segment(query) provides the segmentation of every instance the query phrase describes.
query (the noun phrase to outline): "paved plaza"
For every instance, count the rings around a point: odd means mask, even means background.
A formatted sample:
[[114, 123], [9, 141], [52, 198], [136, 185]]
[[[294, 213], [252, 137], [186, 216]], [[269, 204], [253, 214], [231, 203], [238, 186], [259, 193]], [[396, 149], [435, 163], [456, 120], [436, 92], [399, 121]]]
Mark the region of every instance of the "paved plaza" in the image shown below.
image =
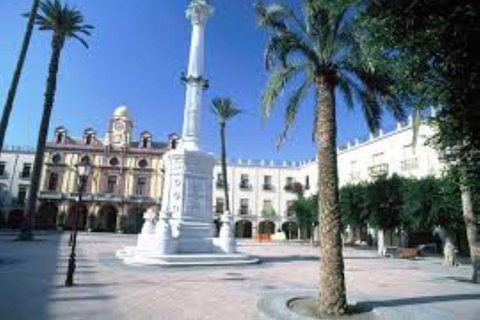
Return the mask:
[[[225, 319], [230, 320], [255, 319], [255, 306], [260, 297], [294, 291], [306, 294], [312, 291], [318, 282], [317, 249], [300, 243], [262, 244], [246, 241], [240, 243], [240, 251], [260, 257], [264, 262], [255, 266], [163, 269], [156, 267], [134, 267], [124, 265], [114, 254], [115, 250], [134, 244], [136, 237], [125, 235], [80, 233], [78, 241], [78, 261], [75, 276], [76, 287], [69, 288], [63, 287], [69, 256], [68, 234], [40, 234], [36, 242], [26, 243], [14, 242], [14, 233], [0, 233], [0, 320], [36, 319], [204, 319]], [[432, 315], [439, 311], [447, 319], [480, 319], [480, 287], [467, 282], [471, 270], [466, 266], [451, 268], [442, 266], [439, 257], [415, 261], [376, 258], [375, 251], [345, 248], [345, 258], [349, 299], [365, 298], [380, 307], [401, 310], [422, 310]]]

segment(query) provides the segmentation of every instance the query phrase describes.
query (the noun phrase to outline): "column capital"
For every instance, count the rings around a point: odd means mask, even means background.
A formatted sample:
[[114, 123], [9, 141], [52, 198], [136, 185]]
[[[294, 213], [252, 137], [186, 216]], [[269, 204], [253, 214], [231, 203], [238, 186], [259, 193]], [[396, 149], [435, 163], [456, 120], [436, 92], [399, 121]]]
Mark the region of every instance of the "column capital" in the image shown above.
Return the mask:
[[214, 12], [214, 8], [205, 0], [193, 0], [190, 4], [186, 12], [187, 18], [191, 20], [193, 25], [203, 25], [207, 22], [205, 21], [212, 16]]

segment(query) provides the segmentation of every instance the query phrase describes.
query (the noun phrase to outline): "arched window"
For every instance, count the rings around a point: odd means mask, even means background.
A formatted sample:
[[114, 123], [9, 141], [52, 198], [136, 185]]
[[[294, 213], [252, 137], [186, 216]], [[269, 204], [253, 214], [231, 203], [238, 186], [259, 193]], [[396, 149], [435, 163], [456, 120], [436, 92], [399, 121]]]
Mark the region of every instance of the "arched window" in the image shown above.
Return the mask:
[[143, 137], [142, 140], [142, 148], [148, 148], [149, 146], [149, 138], [147, 137]]
[[148, 163], [146, 159], [142, 159], [138, 162], [138, 166], [141, 168], [146, 168], [148, 165]]
[[61, 162], [62, 158], [61, 158], [60, 154], [55, 154], [52, 158], [52, 163], [56, 165], [57, 165]]
[[87, 134], [86, 139], [85, 137], [85, 141], [86, 145], [91, 145], [93, 140], [93, 135], [91, 134]]
[[59, 144], [63, 142], [63, 138], [64, 134], [62, 132], [58, 132], [57, 134], [56, 143]]
[[172, 141], [171, 139], [171, 149], [174, 150], [177, 148], [178, 141], [177, 139], [173, 139]]
[[110, 165], [113, 166], [117, 166], [119, 165], [119, 161], [118, 158], [114, 157], [115, 158], [111, 158], [109, 162]]

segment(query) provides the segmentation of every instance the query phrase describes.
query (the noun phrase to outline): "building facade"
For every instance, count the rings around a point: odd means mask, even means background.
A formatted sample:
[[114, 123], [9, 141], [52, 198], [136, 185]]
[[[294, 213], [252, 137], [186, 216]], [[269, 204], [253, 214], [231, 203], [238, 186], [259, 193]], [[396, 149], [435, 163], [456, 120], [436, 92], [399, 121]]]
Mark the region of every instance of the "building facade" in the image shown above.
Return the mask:
[[[105, 136], [100, 139], [94, 129], [86, 129], [81, 137], [72, 137], [65, 127], [57, 127], [52, 141], [48, 143], [42, 177], [37, 223], [38, 227], [53, 227], [60, 225], [71, 228], [75, 211], [80, 213], [80, 228], [101, 231], [139, 232], [145, 210], [151, 207], [158, 210], [161, 202], [163, 179], [163, 156], [166, 151], [177, 146], [179, 137], [172, 133], [166, 142], [155, 142], [150, 132], [142, 132], [138, 140], [132, 139], [133, 123], [126, 107], [119, 107], [115, 111], [109, 123]], [[297, 198], [298, 190], [302, 190], [306, 197], [317, 193], [318, 170], [317, 161], [313, 160], [288, 162], [241, 160], [229, 161], [227, 171], [229, 186], [223, 186], [220, 163], [214, 167], [213, 196], [213, 215], [218, 227], [218, 218], [225, 209], [225, 187], [228, 191], [231, 211], [235, 218], [235, 232], [237, 237], [250, 238], [259, 233], [274, 233], [281, 230], [290, 238], [298, 238], [299, 230], [291, 205]], [[339, 181], [341, 186], [395, 174], [408, 177], [421, 177], [440, 174], [443, 168], [436, 151], [426, 144], [434, 132], [428, 125], [423, 124], [418, 128], [417, 141], [414, 146], [411, 119], [408, 123], [400, 124], [391, 132], [381, 132], [339, 147], [338, 152]], [[12, 227], [17, 226], [28, 189], [29, 178], [34, 151], [12, 150], [3, 153], [0, 159], [0, 180], [3, 220]], [[94, 168], [87, 184], [84, 204], [79, 208], [76, 165], [82, 162], [90, 162]]]
[[[173, 145], [168, 142], [157, 142], [148, 130], [141, 133], [138, 140], [133, 138], [133, 122], [125, 106], [116, 109], [110, 120], [105, 137], [99, 137], [94, 129], [87, 128], [81, 137], [72, 137], [65, 127], [56, 128], [53, 141], [48, 143], [42, 175], [38, 214], [43, 227], [52, 226], [52, 220], [57, 225], [67, 228], [72, 228], [74, 212], [79, 212], [79, 229], [110, 232], [118, 231], [135, 233], [140, 230], [143, 222], [143, 213], [150, 207], [159, 208], [162, 194], [163, 169], [162, 156]], [[79, 180], [76, 171], [77, 164], [86, 162], [92, 164], [92, 173], [87, 182], [81, 207], [78, 203]], [[176, 138], [173, 134], [170, 138], [173, 142]]]

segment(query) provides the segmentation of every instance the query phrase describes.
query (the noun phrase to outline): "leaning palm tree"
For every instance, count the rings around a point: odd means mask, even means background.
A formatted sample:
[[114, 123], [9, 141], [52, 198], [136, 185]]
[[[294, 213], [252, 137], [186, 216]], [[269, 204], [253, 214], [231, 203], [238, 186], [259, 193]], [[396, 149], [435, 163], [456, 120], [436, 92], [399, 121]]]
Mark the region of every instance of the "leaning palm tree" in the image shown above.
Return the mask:
[[34, 0], [28, 17], [27, 27], [22, 44], [19, 57], [16, 66], [10, 86], [0, 122], [0, 153], [3, 148], [4, 140], [10, 117], [12, 111], [17, 90], [20, 80], [24, 64], [25, 63], [31, 37], [33, 32], [34, 24], [40, 2], [40, 0]]
[[20, 239], [27, 240], [33, 239], [33, 231], [35, 220], [36, 205], [44, 157], [45, 146], [48, 133], [51, 114], [54, 103], [59, 65], [62, 50], [67, 39], [72, 38], [79, 40], [88, 49], [88, 45], [81, 35], [89, 36], [92, 26], [84, 24], [83, 16], [79, 10], [66, 4], [62, 4], [59, 0], [46, 0], [40, 4], [40, 12], [35, 19], [40, 31], [41, 30], [53, 31], [53, 35], [51, 43], [52, 49], [44, 101], [44, 107], [39, 132], [32, 176], [26, 207], [26, 213], [28, 222], [26, 226], [22, 231], [20, 235]]
[[303, 0], [303, 17], [284, 5], [275, 4], [267, 5], [258, 2], [255, 7], [259, 25], [270, 32], [265, 54], [266, 68], [269, 73], [269, 80], [263, 95], [262, 106], [264, 118], [269, 116], [277, 100], [288, 84], [300, 84], [293, 89], [286, 102], [285, 117], [285, 127], [279, 138], [279, 144], [283, 143], [294, 122], [302, 101], [312, 89], [316, 98], [313, 136], [317, 144], [318, 156], [319, 191], [321, 260], [318, 308], [323, 315], [341, 315], [347, 312], [347, 308], [339, 208], [336, 142], [337, 129], [336, 118], [337, 94], [343, 95], [346, 106], [352, 109], [356, 101], [361, 105], [370, 130], [374, 131], [379, 129], [383, 106], [388, 106], [396, 118], [404, 120], [405, 115], [399, 101], [393, 94], [393, 81], [388, 75], [376, 73], [370, 66], [355, 28], [355, 11], [348, 0]]
[[237, 115], [242, 112], [235, 104], [231, 99], [227, 98], [214, 98], [212, 101], [211, 111], [216, 115], [218, 120], [220, 129], [221, 147], [221, 157], [222, 173], [223, 181], [222, 181], [225, 193], [225, 212], [230, 212], [228, 192], [227, 170], [226, 155], [226, 122]]

